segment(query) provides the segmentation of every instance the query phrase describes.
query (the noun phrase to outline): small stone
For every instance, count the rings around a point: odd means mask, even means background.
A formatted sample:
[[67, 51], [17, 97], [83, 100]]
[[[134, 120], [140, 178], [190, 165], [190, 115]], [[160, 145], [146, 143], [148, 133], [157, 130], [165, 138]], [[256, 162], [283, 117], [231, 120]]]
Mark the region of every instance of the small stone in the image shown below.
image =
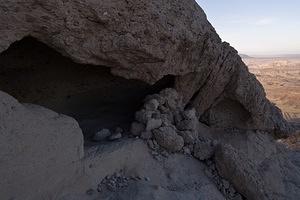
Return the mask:
[[155, 151], [151, 151], [151, 154], [154, 156], [158, 156], [159, 154], [159, 153]]
[[159, 111], [155, 111], [154, 113], [153, 111], [152, 118], [155, 119], [161, 119], [161, 113]]
[[86, 191], [86, 194], [88, 195], [92, 195], [96, 192], [92, 189], [90, 189]]
[[184, 111], [183, 110], [183, 115], [184, 119], [191, 120], [197, 119], [196, 114], [196, 110], [193, 108], [189, 109], [188, 109]]
[[142, 132], [140, 137], [145, 140], [151, 139], [152, 137], [152, 132], [150, 131], [146, 131]]
[[184, 119], [181, 113], [180, 112], [176, 112], [172, 115], [174, 116], [174, 120], [175, 124], [177, 124], [181, 122], [183, 119], [184, 121]]
[[198, 138], [198, 133], [195, 131], [179, 131], [179, 133], [178, 131], [179, 135], [183, 137], [185, 144], [193, 144]]
[[116, 186], [113, 184], [107, 184], [106, 186], [108, 190], [112, 191], [113, 192], [117, 191], [116, 190]]
[[231, 194], [235, 194], [236, 193], [236, 189], [235, 191], [234, 187], [230, 186], [229, 189], [229, 193]]
[[160, 119], [150, 119], [147, 123], [146, 127], [146, 131], [150, 131], [154, 129], [156, 129], [160, 127], [161, 127], [162, 123], [162, 120]]
[[189, 144], [188, 146], [187, 144], [187, 148], [191, 151], [192, 154], [194, 151], [194, 145], [193, 144]]
[[120, 133], [122, 134], [124, 131], [122, 128], [118, 127], [115, 129], [115, 133], [114, 131], [115, 134]]
[[135, 122], [134, 121], [131, 125], [131, 129], [130, 130], [132, 135], [137, 136], [139, 136], [145, 129], [145, 125], [141, 123]]
[[147, 143], [149, 148], [153, 150], [155, 150], [155, 148], [154, 144], [152, 140], [149, 140]]
[[191, 155], [191, 152], [189, 148], [185, 146], [183, 148], [183, 153], [187, 155]]
[[197, 132], [198, 127], [199, 123], [198, 120], [183, 120], [177, 123], [176, 124], [177, 129], [183, 131], [187, 131], [185, 130]]
[[146, 180], [144, 181], [150, 181], [150, 178], [148, 177], [143, 178]]
[[145, 124], [152, 118], [153, 112], [154, 111], [148, 111], [144, 109], [141, 110], [136, 112], [135, 115], [135, 119], [139, 122]]
[[145, 99], [145, 103], [146, 102], [150, 100], [154, 99], [158, 101], [160, 105], [163, 105], [165, 102], [165, 100], [161, 95], [157, 94], [153, 94], [151, 95], [147, 95]]
[[170, 154], [166, 151], [162, 151], [161, 154], [162, 156], [167, 158], [169, 155]]
[[97, 188], [97, 192], [102, 192], [102, 186], [99, 184]]
[[221, 182], [223, 183], [223, 187], [226, 189], [229, 189], [230, 185], [230, 183], [228, 181], [224, 180]]
[[158, 109], [159, 103], [156, 99], [152, 99], [148, 101], [144, 104], [145, 109], [150, 111], [154, 111]]
[[106, 129], [102, 129], [102, 130], [96, 133], [95, 134], [93, 138], [94, 141], [102, 141], [108, 138], [111, 134], [110, 130]]
[[161, 114], [161, 116], [162, 122], [164, 126], [168, 126], [172, 124], [173, 122], [174, 124], [174, 121], [172, 113], [168, 113], [166, 114]]
[[155, 185], [152, 187], [156, 190], [157, 190], [161, 189], [161, 186], [157, 185]]
[[206, 163], [209, 167], [210, 166], [214, 163], [210, 160], [207, 160]]
[[112, 135], [109, 137], [110, 142], [111, 141], [117, 140], [121, 138], [122, 138], [122, 134], [120, 133], [116, 133]]
[[173, 127], [169, 127], [161, 127], [158, 129], [153, 130], [153, 132], [155, 139], [160, 146], [171, 152], [173, 152], [180, 151], [184, 145], [184, 141], [182, 137], [178, 135], [177, 135], [176, 131]]
[[212, 147], [211, 142], [209, 142], [197, 141], [195, 145], [194, 146], [194, 157], [198, 158], [200, 160], [205, 160], [211, 158], [213, 156], [214, 152], [215, 151], [213, 145]]
[[158, 109], [160, 109], [158, 110], [162, 112], [161, 113], [165, 114], [170, 112], [170, 109], [164, 106], [160, 105]]
[[242, 196], [239, 194], [238, 194], [232, 199], [235, 200], [243, 200]]
[[159, 146], [156, 140], [153, 140], [153, 144], [158, 147]]
[[217, 140], [213, 140], [212, 144], [214, 144], [212, 145], [216, 147], [219, 143], [219, 141]]
[[176, 90], [172, 88], [169, 88], [162, 90], [159, 94], [165, 98], [166, 100], [166, 105], [171, 109], [178, 109], [176, 108], [180, 107], [181, 103], [181, 99], [180, 99], [178, 94]]
[[120, 173], [116, 173], [115, 177], [116, 176], [118, 178], [122, 178]]
[[159, 162], [162, 162], [163, 161], [163, 157], [162, 156], [158, 154], [157, 156], [153, 156], [155, 157], [153, 158]]

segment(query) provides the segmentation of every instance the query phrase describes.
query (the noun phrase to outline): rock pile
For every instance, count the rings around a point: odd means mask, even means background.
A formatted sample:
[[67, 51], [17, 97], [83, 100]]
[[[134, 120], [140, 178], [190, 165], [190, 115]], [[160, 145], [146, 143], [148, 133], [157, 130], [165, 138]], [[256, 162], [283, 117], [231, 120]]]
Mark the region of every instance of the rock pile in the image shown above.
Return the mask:
[[146, 97], [145, 102], [142, 109], [136, 112], [134, 121], [131, 126], [131, 133], [135, 136], [137, 136], [145, 140], [150, 140], [148, 143], [151, 149], [158, 149], [158, 146], [170, 152], [177, 152], [181, 151], [188, 154], [194, 154], [194, 156], [200, 160], [206, 160], [213, 156], [215, 144], [205, 136], [209, 130], [205, 125], [200, 123], [196, 115], [195, 109], [191, 108], [184, 109], [181, 96], [177, 93], [175, 89], [168, 88], [168, 89], [163, 90], [158, 94], [150, 95]]
[[123, 129], [118, 127], [117, 127], [113, 133], [108, 129], [103, 129], [95, 133], [93, 137], [93, 141], [94, 141], [98, 142], [107, 140], [112, 141], [117, 140], [121, 138], [122, 138]]
[[147, 141], [149, 147], [152, 151], [152, 155], [158, 160], [162, 160], [163, 157], [167, 157], [169, 153], [179, 152], [193, 156], [200, 161], [204, 161], [208, 168], [207, 175], [213, 180], [217, 187], [228, 199], [241, 200], [242, 196], [234, 189], [233, 185], [221, 177], [217, 171], [216, 164], [212, 159], [214, 155], [218, 142], [210, 138], [209, 128], [199, 122], [195, 109], [191, 108], [184, 109], [180, 95], [173, 89], [169, 88], [162, 91], [158, 94], [151, 95], [146, 97], [145, 102], [142, 109], [136, 112], [135, 117], [136, 121], [132, 123], [131, 132], [134, 136], [137, 136]]
[[139, 181], [149, 181], [150, 179], [149, 177], [133, 176], [128, 177], [124, 175], [123, 171], [121, 170], [120, 172], [116, 173], [112, 174], [114, 175], [107, 176], [98, 184], [97, 191], [98, 192], [100, 193], [106, 190], [108, 190], [112, 192], [116, 192], [118, 190], [125, 188], [129, 186], [130, 182]]
[[100, 184], [98, 184], [97, 190], [98, 192], [102, 192], [105, 189], [107, 189], [113, 192], [119, 189], [124, 188], [128, 186], [128, 181], [129, 183], [130, 179], [124, 176], [120, 173], [116, 173], [110, 176], [107, 176], [102, 180]]

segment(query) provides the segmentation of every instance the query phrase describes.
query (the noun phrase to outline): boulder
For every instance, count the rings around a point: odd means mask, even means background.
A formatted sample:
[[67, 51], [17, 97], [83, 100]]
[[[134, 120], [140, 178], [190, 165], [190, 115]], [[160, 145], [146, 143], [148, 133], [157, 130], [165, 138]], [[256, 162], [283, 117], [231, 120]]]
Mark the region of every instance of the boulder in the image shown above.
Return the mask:
[[182, 137], [177, 134], [175, 129], [176, 128], [168, 126], [170, 127], [161, 127], [158, 129], [153, 130], [154, 137], [158, 144], [162, 147], [169, 151], [174, 152], [181, 150], [184, 145], [184, 141]]
[[152, 120], [152, 116], [154, 112], [152, 111], [150, 111], [143, 109], [138, 111], [135, 114], [135, 119], [139, 122], [144, 124], [148, 124], [147, 123], [151, 118]]
[[147, 122], [146, 127], [146, 131], [151, 131], [151, 130], [159, 128], [162, 124], [162, 120], [160, 119], [151, 119]]
[[103, 129], [101, 130], [96, 133], [95, 134], [93, 138], [94, 141], [101, 141], [105, 140], [111, 136], [112, 135], [109, 129]]
[[298, 199], [300, 192], [300, 166], [299, 161], [300, 155], [298, 151], [292, 151], [277, 143], [269, 135], [256, 132], [249, 132], [239, 135], [229, 135], [227, 139], [221, 139], [221, 143], [217, 148], [215, 158], [217, 168], [220, 174], [234, 185], [236, 189], [248, 199]]
[[56, 193], [71, 183], [74, 178], [78, 175], [78, 163], [83, 157], [83, 135], [77, 122], [71, 118], [54, 112], [39, 106], [28, 104], [21, 104], [15, 99], [7, 94], [0, 91], [0, 161], [1, 165], [0, 170], [0, 199], [53, 199]]
[[130, 128], [131, 134], [133, 134], [135, 136], [139, 136], [145, 129], [145, 125], [141, 123], [135, 122], [134, 121], [131, 125], [131, 130]]
[[159, 104], [158, 100], [154, 99], [152, 99], [148, 101], [144, 104], [145, 109], [150, 111], [154, 111], [158, 109]]

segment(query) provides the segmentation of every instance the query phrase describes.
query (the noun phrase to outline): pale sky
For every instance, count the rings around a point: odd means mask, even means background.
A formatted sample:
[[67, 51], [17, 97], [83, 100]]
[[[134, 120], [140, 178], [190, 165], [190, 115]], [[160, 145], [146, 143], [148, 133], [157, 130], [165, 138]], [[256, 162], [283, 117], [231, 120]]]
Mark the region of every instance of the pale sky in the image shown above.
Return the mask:
[[196, 0], [206, 13], [210, 21], [223, 40], [228, 42], [241, 53], [252, 55], [267, 55], [290, 54], [300, 54], [300, 0]]

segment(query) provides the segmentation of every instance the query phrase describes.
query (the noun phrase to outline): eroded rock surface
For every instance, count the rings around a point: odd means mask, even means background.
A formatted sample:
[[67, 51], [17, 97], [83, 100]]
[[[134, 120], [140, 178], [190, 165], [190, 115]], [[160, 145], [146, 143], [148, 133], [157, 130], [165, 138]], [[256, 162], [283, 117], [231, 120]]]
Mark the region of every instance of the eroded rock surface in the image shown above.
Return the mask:
[[[152, 84], [164, 76], [172, 74], [176, 76], [175, 87], [184, 97], [183, 104], [192, 104], [196, 109], [199, 115], [203, 120], [216, 126], [231, 126], [238, 119], [235, 113], [230, 112], [236, 110], [246, 118], [242, 128], [257, 128], [275, 132], [280, 136], [288, 134], [290, 128], [283, 119], [280, 111], [266, 99], [264, 90], [261, 85], [249, 71], [236, 52], [228, 43], [223, 43], [213, 28], [207, 20], [204, 12], [194, 0], [181, 1], [177, 0], [173, 1], [157, 0], [153, 1], [143, 0], [91, 1], [93, 0], [58, 1], [16, 0], [12, 1], [2, 1], [0, 5], [0, 52], [4, 51], [14, 42], [30, 35], [77, 62], [81, 63], [106, 66], [110, 67], [113, 74], [132, 79], [139, 79]], [[228, 104], [221, 104], [224, 99], [228, 99], [233, 103], [229, 104], [229, 113], [223, 113], [224, 109]], [[231, 123], [217, 123], [220, 118]], [[211, 112], [217, 107], [220, 112]]]
[[53, 199], [57, 191], [69, 185], [73, 180], [77, 173], [77, 162], [83, 158], [83, 135], [77, 122], [73, 118], [58, 114], [45, 108], [39, 106], [26, 104], [22, 105], [17, 100], [3, 92], [0, 92], [0, 161], [1, 165], [0, 170], [0, 199], [29, 199]]
[[299, 151], [292, 151], [283, 145], [278, 143], [268, 135], [264, 133], [254, 132], [248, 132], [246, 133], [233, 133], [221, 137], [222, 144], [217, 148], [215, 160], [219, 173], [225, 178], [232, 182], [236, 189], [248, 199], [296, 199], [300, 196], [300, 178]]
[[[205, 14], [194, 0], [125, 0], [104, 0], [100, 1], [88, 0], [60, 1], [22, 0], [0, 1], [0, 53], [4, 52], [15, 42], [29, 36], [41, 42], [77, 63], [90, 65], [87, 80], [96, 68], [104, 68], [99, 85], [104, 86], [114, 81], [113, 87], [105, 87], [97, 92], [89, 94], [94, 101], [98, 101], [109, 88], [117, 88], [118, 98], [109, 98], [117, 102], [131, 101], [130, 95], [125, 95], [128, 84], [127, 79], [138, 79], [141, 86], [157, 83], [164, 77], [172, 76], [170, 88], [146, 97], [141, 109], [136, 112], [131, 128], [131, 135], [145, 139], [124, 143], [123, 134], [102, 136], [99, 140], [105, 139], [104, 143], [98, 144], [95, 150], [88, 149], [83, 160], [83, 142], [81, 130], [74, 119], [55, 113], [42, 107], [19, 103], [9, 95], [0, 92], [0, 176], [0, 195], [6, 199], [53, 199], [61, 194], [63, 199], [91, 199], [88, 195], [93, 195], [100, 184], [115, 186], [111, 181], [119, 180], [114, 174], [124, 170], [113, 194], [103, 190], [95, 192], [96, 197], [117, 199], [131, 197], [138, 199], [220, 199], [224, 198], [208, 178], [202, 173], [205, 169], [201, 160], [216, 162], [211, 165], [212, 171], [221, 175], [213, 176], [219, 188], [228, 198], [269, 199], [297, 199], [299, 195], [299, 155], [278, 146], [270, 133], [280, 136], [287, 136], [291, 128], [283, 118], [279, 109], [267, 100], [263, 87], [249, 71], [236, 52], [229, 44], [222, 41], [206, 18]], [[10, 89], [10, 83], [20, 69], [8, 66], [4, 59], [0, 71], [4, 78], [0, 86]], [[81, 66], [76, 76], [71, 74], [73, 63], [61, 70], [72, 78], [81, 77], [85, 65]], [[257, 129], [266, 133], [243, 134], [234, 133], [241, 130]], [[67, 83], [71, 90], [83, 87], [75, 80]], [[131, 182], [125, 179], [131, 176], [143, 178], [143, 182]], [[42, 96], [49, 95], [53, 85], [46, 85], [49, 90], [42, 90]], [[46, 81], [36, 72], [36, 85]], [[23, 84], [15, 81], [22, 92]], [[63, 76], [57, 87], [66, 81]], [[214, 129], [221, 131], [222, 135], [215, 134]], [[36, 66], [30, 69], [44, 71]], [[112, 74], [123, 78], [118, 81]], [[53, 73], [58, 72], [49, 70], [51, 64], [45, 68]], [[101, 181], [109, 174], [108, 181]], [[134, 109], [139, 102], [134, 100]], [[62, 61], [57, 67], [65, 66]], [[28, 70], [28, 74], [32, 75], [33, 71]], [[95, 83], [99, 83], [96, 76]], [[95, 86], [93, 80], [90, 85]], [[63, 92], [63, 96], [70, 96]]]

